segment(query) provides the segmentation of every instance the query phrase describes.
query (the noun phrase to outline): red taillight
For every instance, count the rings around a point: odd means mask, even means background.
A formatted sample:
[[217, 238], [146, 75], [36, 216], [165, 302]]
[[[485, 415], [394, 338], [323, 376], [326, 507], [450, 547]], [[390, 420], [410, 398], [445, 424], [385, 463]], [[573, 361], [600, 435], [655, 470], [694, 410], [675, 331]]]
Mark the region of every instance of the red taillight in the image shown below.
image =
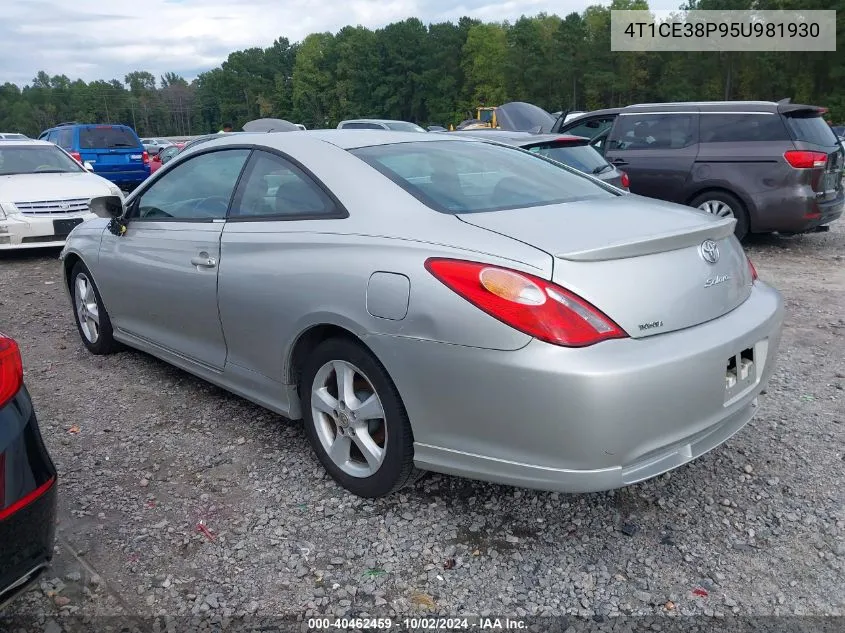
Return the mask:
[[143, 163], [146, 164], [148, 164], [150, 159], [149, 160], [149, 155], [147, 151], [143, 151], [142, 154]]
[[752, 282], [757, 280], [758, 278], [758, 274], [751, 260], [746, 256], [752, 280]]
[[76, 152], [70, 152], [70, 156], [75, 160], [81, 164], [83, 163], [83, 160], [80, 153]]
[[34, 490], [10, 505], [6, 508], [0, 510], [0, 521], [1, 521], [14, 514], [32, 503], [47, 492], [52, 487], [55, 482], [55, 476], [52, 476], [44, 483], [39, 486]]
[[23, 372], [22, 361], [18, 345], [13, 339], [4, 336], [0, 333], [0, 406], [4, 405], [8, 402], [16, 395], [23, 385]]
[[433, 258], [426, 261], [426, 269], [446, 286], [477, 307], [507, 325], [546, 342], [567, 347], [584, 347], [609, 339], [628, 337], [626, 333], [614, 322], [588, 302], [558, 285], [528, 274], [482, 263], [459, 260]]
[[625, 188], [629, 188], [630, 186], [630, 179], [627, 173], [623, 171], [620, 172], [621, 181], [621, 185]]
[[800, 150], [790, 150], [784, 153], [784, 157], [793, 168], [800, 169], [823, 168], [827, 162], [827, 154], [820, 152]]

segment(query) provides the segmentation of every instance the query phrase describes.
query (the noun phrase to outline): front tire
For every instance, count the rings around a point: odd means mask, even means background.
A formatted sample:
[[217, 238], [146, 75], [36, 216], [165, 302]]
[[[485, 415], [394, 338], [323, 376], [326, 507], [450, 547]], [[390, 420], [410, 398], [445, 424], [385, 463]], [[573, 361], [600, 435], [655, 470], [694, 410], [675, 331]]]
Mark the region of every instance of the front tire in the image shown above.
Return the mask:
[[104, 355], [113, 353], [120, 350], [121, 346], [113, 337], [113, 331], [110, 319], [88, 268], [81, 261], [76, 263], [72, 269], [70, 279], [70, 288], [76, 325], [83, 343], [90, 352], [96, 355]]
[[736, 218], [735, 233], [737, 239], [741, 240], [745, 238], [749, 231], [749, 219], [747, 211], [739, 199], [727, 192], [721, 191], [709, 191], [698, 196], [688, 205], [723, 218]]
[[371, 498], [387, 495], [415, 481], [419, 474], [413, 464], [413, 439], [409, 419], [396, 388], [386, 371], [375, 357], [362, 346], [350, 340], [338, 338], [322, 342], [309, 357], [303, 369], [300, 391], [306, 433], [318, 458], [335, 481], [355, 495]]

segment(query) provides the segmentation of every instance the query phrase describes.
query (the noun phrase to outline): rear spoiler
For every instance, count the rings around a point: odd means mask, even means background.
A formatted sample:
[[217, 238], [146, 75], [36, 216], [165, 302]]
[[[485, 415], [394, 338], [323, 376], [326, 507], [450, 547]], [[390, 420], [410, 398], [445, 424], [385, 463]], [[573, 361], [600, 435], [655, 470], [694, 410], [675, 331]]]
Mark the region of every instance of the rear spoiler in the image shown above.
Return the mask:
[[795, 104], [791, 103], [791, 99], [787, 98], [777, 102], [777, 112], [785, 116], [821, 116], [827, 113], [829, 109], [811, 105]]

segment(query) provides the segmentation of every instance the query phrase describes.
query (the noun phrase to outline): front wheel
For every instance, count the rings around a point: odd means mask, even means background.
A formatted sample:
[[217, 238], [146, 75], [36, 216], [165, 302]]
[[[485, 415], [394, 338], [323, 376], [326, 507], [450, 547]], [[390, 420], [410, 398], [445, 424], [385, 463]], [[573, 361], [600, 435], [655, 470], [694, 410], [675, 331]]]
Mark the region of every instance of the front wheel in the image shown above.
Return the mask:
[[407, 414], [394, 384], [385, 370], [374, 356], [360, 344], [344, 339], [332, 339], [321, 343], [308, 359], [303, 371], [300, 391], [305, 427], [310, 442], [318, 458], [332, 477], [342, 486], [356, 495], [371, 498], [389, 494], [414, 481], [419, 473], [413, 466], [413, 438]]
[[697, 196], [689, 205], [722, 218], [736, 218], [735, 234], [740, 241], [745, 238], [749, 230], [749, 220], [748, 215], [742, 203], [730, 193], [721, 191], [710, 191]]
[[112, 325], [90, 272], [81, 261], [75, 264], [72, 270], [70, 278], [70, 288], [74, 310], [75, 321], [83, 343], [90, 352], [97, 355], [109, 354], [119, 350], [121, 346], [113, 337]]

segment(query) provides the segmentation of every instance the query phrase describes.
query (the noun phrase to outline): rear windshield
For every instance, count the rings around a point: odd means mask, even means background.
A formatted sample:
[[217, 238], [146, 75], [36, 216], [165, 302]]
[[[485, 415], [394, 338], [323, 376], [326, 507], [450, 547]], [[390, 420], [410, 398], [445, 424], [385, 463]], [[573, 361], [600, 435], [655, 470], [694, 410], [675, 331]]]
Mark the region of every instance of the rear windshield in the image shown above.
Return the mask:
[[353, 122], [351, 123], [344, 123], [342, 129], [379, 129], [383, 130], [385, 128], [378, 124], [373, 123], [361, 122]]
[[0, 176], [4, 176], [22, 174], [79, 172], [83, 170], [79, 164], [58, 148], [54, 146], [33, 146], [29, 147], [13, 146], [4, 146], [0, 143]]
[[479, 141], [432, 141], [373, 146], [350, 150], [353, 154], [365, 161], [432, 209], [445, 213], [460, 214], [549, 205], [596, 198], [609, 198], [619, 195], [574, 172], [515, 148]]
[[79, 133], [80, 137], [80, 145], [81, 149], [107, 149], [130, 148], [139, 148], [139, 141], [129, 129], [121, 127], [95, 127], [81, 128]]
[[824, 146], [834, 146], [838, 144], [838, 139], [826, 121], [821, 116], [786, 116], [785, 120], [794, 140]]
[[596, 174], [607, 170], [608, 163], [599, 152], [585, 142], [584, 144], [556, 145], [532, 147], [528, 150], [533, 153], [537, 153], [586, 173]]

